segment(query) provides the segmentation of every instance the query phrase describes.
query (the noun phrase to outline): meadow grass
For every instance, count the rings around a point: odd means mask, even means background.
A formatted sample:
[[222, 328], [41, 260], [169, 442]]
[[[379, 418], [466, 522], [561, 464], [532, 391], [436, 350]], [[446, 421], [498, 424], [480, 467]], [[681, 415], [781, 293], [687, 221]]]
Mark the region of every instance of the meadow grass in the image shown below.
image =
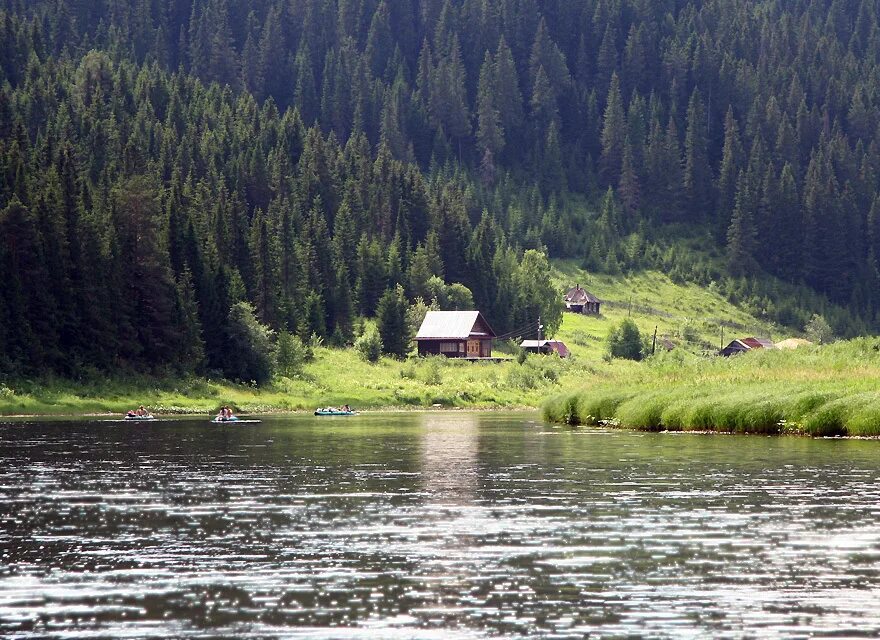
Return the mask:
[[[660, 354], [646, 362], [637, 375], [611, 373], [611, 379], [586, 385], [580, 390], [562, 393], [544, 404], [544, 415], [550, 421], [569, 424], [595, 424], [599, 422], [638, 430], [706, 431], [771, 434], [790, 433], [818, 436], [880, 436], [880, 339], [861, 338], [820, 347], [807, 347], [792, 351], [758, 351], [730, 358], [690, 358], [674, 353]], [[596, 407], [601, 405], [614, 409], [597, 417]], [[623, 399], [615, 404], [612, 398]]]
[[[555, 279], [560, 289], [579, 283], [607, 301], [600, 317], [566, 314], [557, 337], [565, 341], [573, 354], [568, 360], [530, 355], [522, 366], [514, 361], [473, 363], [436, 357], [399, 360], [384, 358], [374, 365], [361, 360], [353, 349], [319, 348], [299, 377], [280, 377], [262, 388], [203, 378], [168, 379], [128, 376], [76, 382], [62, 380], [0, 381], [0, 415], [118, 413], [141, 404], [160, 414], [213, 412], [227, 404], [242, 413], [310, 411], [319, 406], [348, 404], [359, 409], [422, 409], [431, 407], [481, 409], [543, 408], [548, 419], [567, 424], [618, 424], [636, 429], [779, 433], [880, 435], [880, 398], [876, 394], [880, 365], [876, 342], [866, 339], [792, 352], [757, 352], [729, 359], [705, 356], [719, 345], [721, 322], [727, 327], [725, 336], [757, 334], [779, 339], [791, 335], [729, 304], [711, 288], [675, 284], [662, 273], [650, 272], [621, 277], [587, 275], [569, 263], [556, 264]], [[647, 336], [656, 328], [679, 344], [673, 352], [660, 352], [643, 363], [606, 359], [606, 335], [623, 317], [631, 317]]]

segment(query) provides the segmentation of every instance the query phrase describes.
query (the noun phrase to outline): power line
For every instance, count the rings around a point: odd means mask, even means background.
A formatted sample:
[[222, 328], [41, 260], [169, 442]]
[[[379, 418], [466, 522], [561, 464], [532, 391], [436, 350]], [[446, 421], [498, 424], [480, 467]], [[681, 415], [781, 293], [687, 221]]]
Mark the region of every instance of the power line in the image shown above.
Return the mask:
[[504, 340], [516, 337], [521, 337], [525, 335], [535, 333], [538, 331], [540, 324], [537, 320], [507, 333], [495, 337], [494, 340]]

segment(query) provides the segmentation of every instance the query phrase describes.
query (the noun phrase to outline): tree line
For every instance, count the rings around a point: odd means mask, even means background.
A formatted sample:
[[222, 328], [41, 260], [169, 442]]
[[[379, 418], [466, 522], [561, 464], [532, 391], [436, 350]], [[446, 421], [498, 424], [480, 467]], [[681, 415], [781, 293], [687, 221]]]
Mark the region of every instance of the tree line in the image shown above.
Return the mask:
[[555, 257], [576, 257], [592, 269], [612, 271], [638, 264], [705, 272], [701, 258], [667, 247], [662, 238], [696, 237], [707, 253], [724, 252], [710, 279], [724, 279], [730, 297], [774, 301], [766, 273], [797, 286], [787, 314], [807, 315], [817, 293], [850, 310], [837, 314], [853, 331], [876, 325], [880, 303], [877, 101], [880, 31], [873, 2], [736, 0], [405, 0], [94, 0], [2, 0], [0, 19], [0, 206], [4, 236], [0, 348], [8, 363], [60, 371], [138, 361], [149, 350], [155, 362], [204, 363], [221, 371], [230, 304], [248, 300], [260, 321], [275, 328], [349, 342], [355, 317], [374, 314], [382, 293], [400, 283], [411, 301], [437, 292], [426, 285], [432, 276], [468, 287], [500, 332], [530, 321], [522, 288], [533, 276], [520, 261], [524, 248], [545, 249]]
[[20, 85], [0, 92], [0, 235], [0, 369], [23, 373], [47, 371], [70, 375], [122, 366], [142, 370], [213, 371], [235, 379], [253, 379], [244, 346], [264, 333], [254, 323], [309, 339], [314, 336], [339, 345], [351, 343], [357, 318], [374, 316], [383, 294], [401, 284], [408, 298], [457, 306], [476, 299], [504, 328], [527, 324], [544, 303], [524, 281], [548, 278], [547, 258], [524, 260], [464, 186], [451, 178], [426, 178], [417, 167], [394, 158], [384, 143], [374, 150], [362, 133], [344, 143], [316, 126], [306, 127], [295, 107], [281, 113], [271, 101], [260, 105], [251, 95], [214, 84], [207, 86], [190, 74], [166, 72], [156, 65], [115, 64], [104, 52], [91, 51], [78, 62], [31, 56], [30, 72]]

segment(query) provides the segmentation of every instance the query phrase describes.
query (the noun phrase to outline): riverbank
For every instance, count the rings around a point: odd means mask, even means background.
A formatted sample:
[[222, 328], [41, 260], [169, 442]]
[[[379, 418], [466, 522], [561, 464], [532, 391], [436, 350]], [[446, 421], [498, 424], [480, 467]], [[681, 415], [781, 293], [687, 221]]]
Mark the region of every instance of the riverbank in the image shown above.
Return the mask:
[[448, 360], [440, 357], [402, 361], [386, 358], [373, 365], [360, 360], [352, 349], [317, 348], [313, 359], [298, 377], [278, 377], [271, 384], [261, 387], [195, 377], [160, 379], [138, 376], [78, 381], [43, 380], [0, 383], [0, 415], [55, 415], [118, 414], [143, 404], [156, 414], [210, 414], [227, 404], [241, 413], [256, 414], [279, 412], [312, 411], [319, 406], [348, 404], [358, 409], [424, 409], [433, 407], [471, 409], [537, 409], [548, 396], [566, 389], [574, 389], [588, 366], [585, 360], [563, 360], [533, 356], [521, 365], [514, 361], [477, 363]]
[[816, 436], [879, 436], [880, 429], [880, 343], [877, 339], [863, 338], [822, 347], [809, 347], [791, 351], [760, 351], [730, 358], [692, 358], [681, 352], [664, 354], [626, 372], [614, 372], [606, 379], [589, 379], [576, 391], [560, 393], [544, 405], [544, 417], [550, 421], [575, 425], [594, 424], [648, 431], [710, 431], [734, 433], [793, 434]]

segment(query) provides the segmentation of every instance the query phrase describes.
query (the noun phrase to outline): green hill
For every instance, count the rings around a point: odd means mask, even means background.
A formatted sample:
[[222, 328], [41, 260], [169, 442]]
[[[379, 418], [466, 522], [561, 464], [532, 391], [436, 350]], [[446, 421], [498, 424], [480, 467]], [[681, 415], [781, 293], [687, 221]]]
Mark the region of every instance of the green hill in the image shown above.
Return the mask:
[[[316, 347], [313, 360], [305, 365], [302, 374], [291, 378], [279, 377], [261, 388], [196, 377], [160, 379], [128, 376], [124, 379], [69, 382], [64, 380], [12, 383], [0, 388], [0, 414], [118, 412], [143, 403], [156, 412], [209, 412], [226, 403], [245, 411], [309, 410], [321, 405], [347, 403], [359, 408], [423, 408], [435, 405], [464, 408], [491, 408], [540, 407], [551, 397], [609, 379], [627, 378], [649, 368], [650, 364], [605, 359], [607, 333], [625, 317], [631, 317], [647, 337], [657, 326], [659, 336], [668, 336], [686, 361], [701, 359], [698, 354], [717, 348], [721, 323], [726, 327], [725, 336], [760, 334], [780, 338], [790, 335], [726, 302], [715, 290], [691, 284], [676, 284], [658, 272], [645, 272], [628, 276], [589, 275], [569, 262], [555, 265], [553, 275], [561, 297], [566, 285], [580, 283], [605, 301], [599, 318], [565, 312], [558, 336], [571, 348], [573, 358], [563, 361], [556, 357], [529, 356], [522, 366], [514, 360], [500, 363], [467, 363], [438, 358], [398, 360], [383, 357], [377, 365], [364, 362], [352, 348]], [[496, 346], [496, 354], [513, 357], [506, 344]]]

